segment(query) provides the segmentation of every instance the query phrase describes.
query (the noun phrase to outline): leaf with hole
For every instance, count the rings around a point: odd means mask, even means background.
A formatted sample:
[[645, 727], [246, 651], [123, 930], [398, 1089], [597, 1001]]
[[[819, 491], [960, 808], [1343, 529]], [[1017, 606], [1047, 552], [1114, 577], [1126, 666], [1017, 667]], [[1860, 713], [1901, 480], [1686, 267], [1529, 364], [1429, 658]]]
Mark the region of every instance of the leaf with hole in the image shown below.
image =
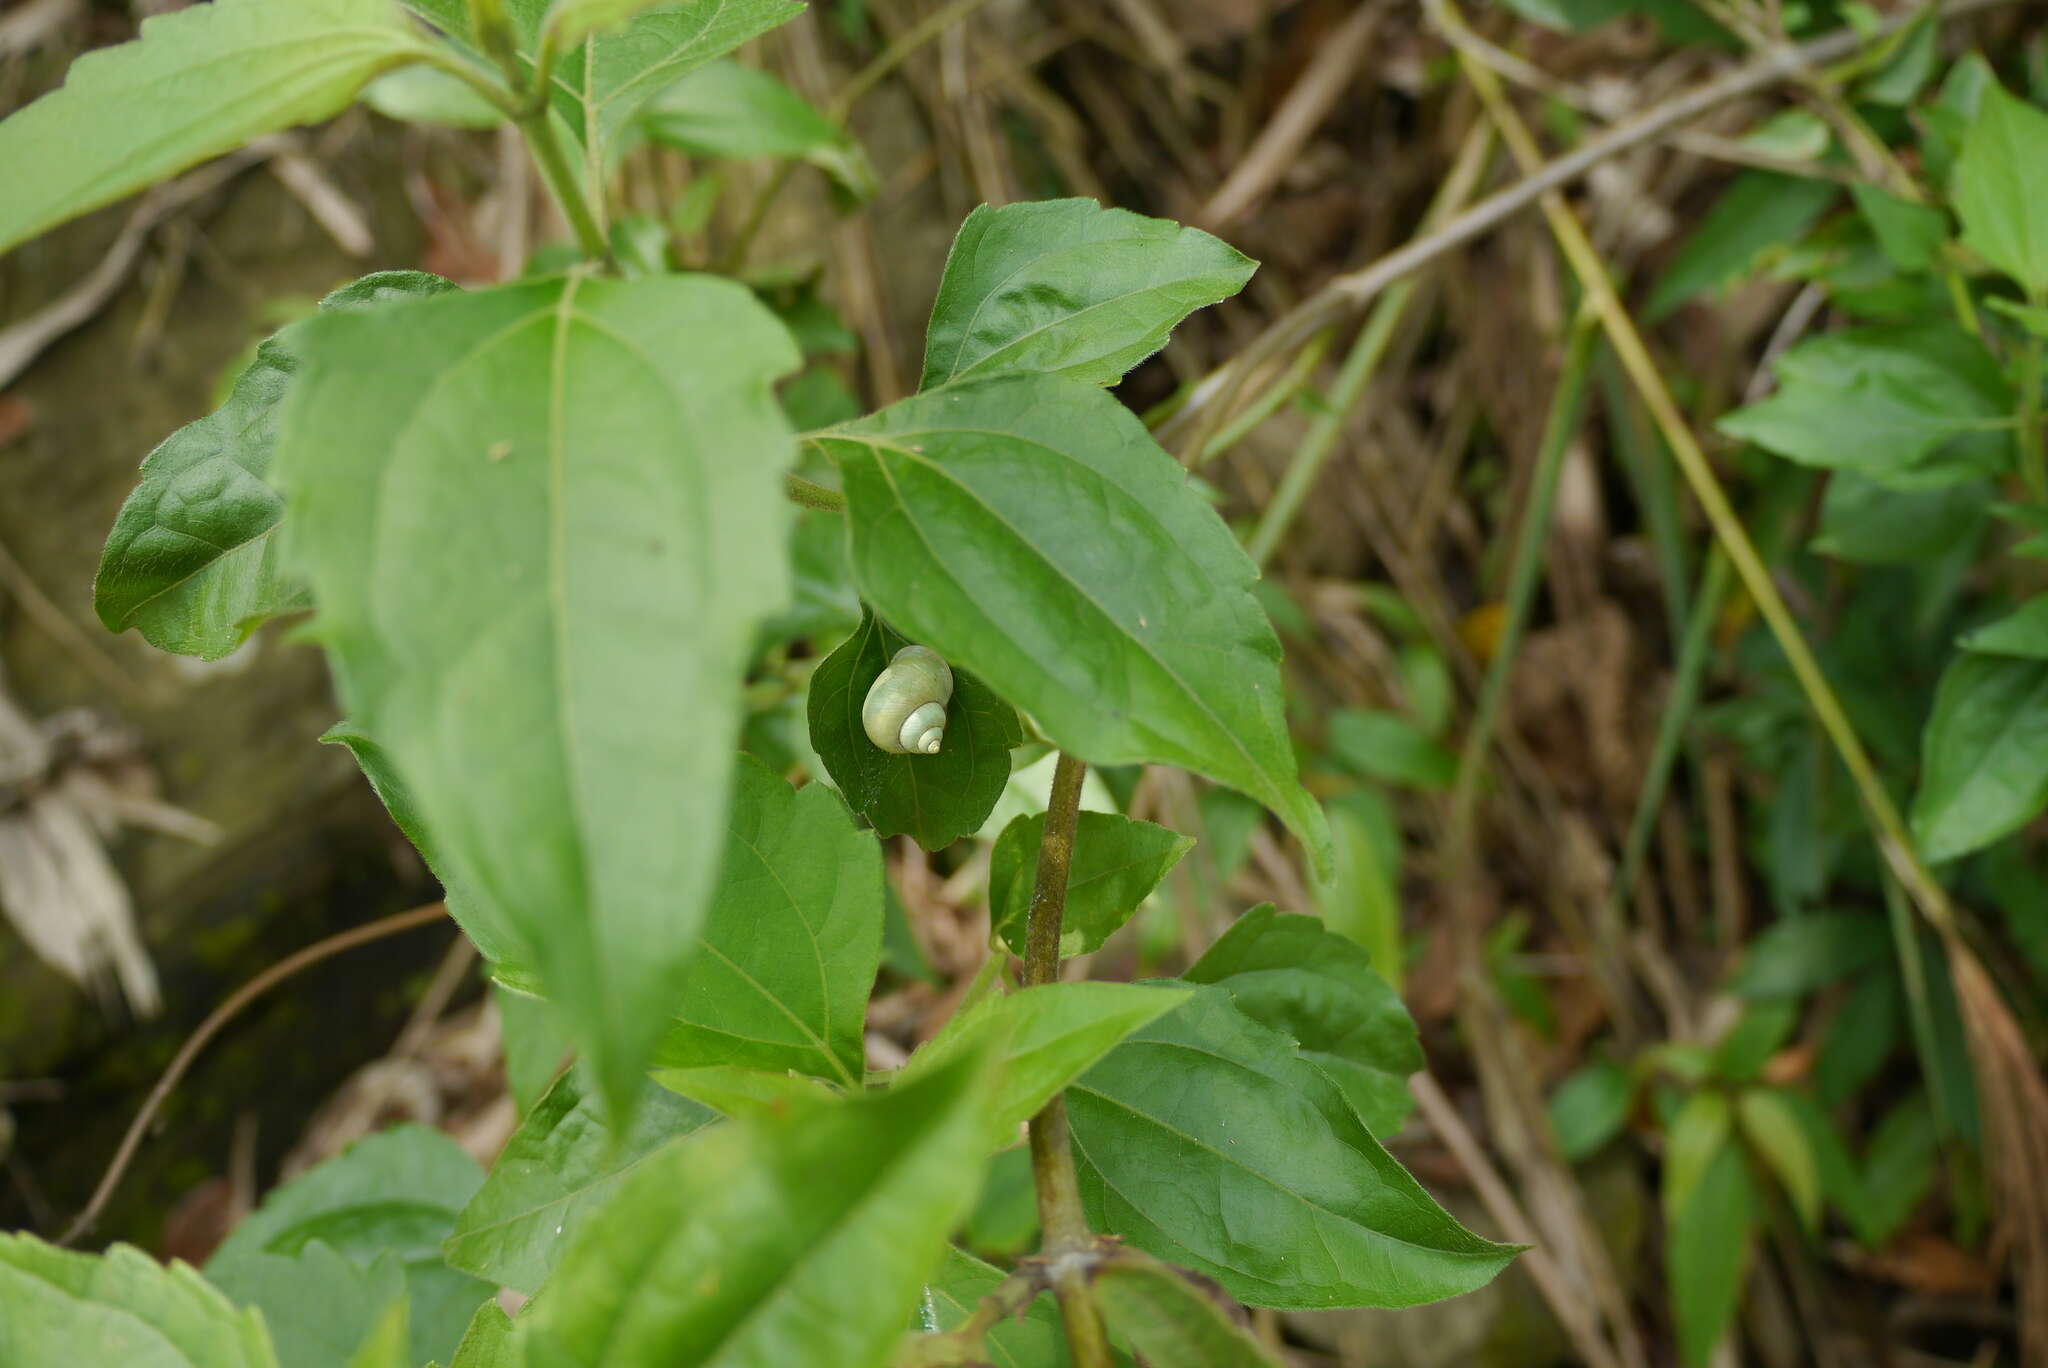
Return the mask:
[[[1123, 925], [1194, 844], [1193, 840], [1162, 826], [1109, 813], [1084, 811], [1078, 814], [1062, 924], [1061, 957], [1094, 952]], [[994, 930], [1019, 958], [1025, 956], [1029, 909], [1036, 882], [1038, 853], [1045, 829], [1045, 813], [1017, 817], [1007, 824], [994, 842], [989, 869], [989, 894]]]
[[613, 282], [573, 276], [312, 319], [303, 338], [307, 361], [287, 402], [277, 459], [293, 522], [292, 555], [320, 604], [313, 631], [327, 649], [350, 720], [389, 757], [453, 882], [515, 935], [613, 1102], [628, 1105], [694, 952], [724, 835], [743, 674], [757, 622], [787, 602], [787, 508], [779, 488], [791, 445], [769, 385], [798, 359], [785, 333], [742, 286], [698, 276]]
[[1408, 1306], [1465, 1293], [1490, 1281], [1518, 1251], [1474, 1236], [1456, 1223], [1379, 1144], [1332, 1081], [1297, 1053], [1293, 1040], [1244, 1016], [1222, 988], [1211, 988], [1128, 1038], [1067, 1090], [1067, 1103], [1082, 1195], [1093, 1228], [1115, 1233], [1157, 1257], [1204, 1274], [1247, 1305], [1300, 1309], [1346, 1306]]
[[896, 628], [979, 677], [1033, 719], [1050, 741], [1094, 764], [1169, 763], [1195, 770], [1265, 802], [1303, 840], [1319, 870], [1330, 867], [1329, 835], [1320, 808], [1299, 784], [1283, 711], [1277, 640], [1252, 591], [1256, 570], [1219, 518], [1128, 410], [1099, 389], [1051, 374], [969, 380], [903, 401], [867, 419], [811, 436], [845, 476], [852, 569], [866, 599]]
[[850, 807], [869, 821], [880, 837], [908, 834], [928, 850], [937, 850], [979, 830], [1000, 798], [1011, 773], [1011, 750], [1023, 740], [1016, 711], [971, 673], [953, 664], [954, 693], [946, 706], [947, 723], [940, 752], [931, 755], [897, 754], [881, 750], [867, 736], [861, 724], [862, 706], [875, 679], [908, 641], [870, 613], [864, 613], [860, 627], [812, 673], [806, 707], [811, 743]]

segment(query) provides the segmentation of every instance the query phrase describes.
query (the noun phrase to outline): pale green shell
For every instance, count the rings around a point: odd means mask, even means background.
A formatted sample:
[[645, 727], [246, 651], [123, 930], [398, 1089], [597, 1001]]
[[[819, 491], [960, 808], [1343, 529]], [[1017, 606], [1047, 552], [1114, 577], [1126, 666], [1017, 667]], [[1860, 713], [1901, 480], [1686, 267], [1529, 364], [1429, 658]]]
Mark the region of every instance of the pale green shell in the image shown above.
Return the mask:
[[879, 749], [896, 754], [936, 754], [942, 744], [946, 720], [946, 706], [953, 693], [953, 675], [943, 658], [926, 647], [912, 645], [899, 650], [871, 686], [862, 707], [862, 725], [867, 736]]

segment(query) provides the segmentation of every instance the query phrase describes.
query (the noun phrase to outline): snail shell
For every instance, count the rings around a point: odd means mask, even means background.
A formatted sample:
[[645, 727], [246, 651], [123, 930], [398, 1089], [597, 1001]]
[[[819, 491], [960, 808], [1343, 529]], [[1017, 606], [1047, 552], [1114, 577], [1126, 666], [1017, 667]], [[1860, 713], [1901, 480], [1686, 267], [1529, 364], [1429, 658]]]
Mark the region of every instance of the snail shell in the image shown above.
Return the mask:
[[868, 738], [880, 749], [895, 754], [936, 754], [941, 748], [946, 722], [946, 706], [953, 693], [953, 675], [943, 658], [926, 647], [912, 645], [899, 650], [871, 686], [862, 707], [862, 724]]

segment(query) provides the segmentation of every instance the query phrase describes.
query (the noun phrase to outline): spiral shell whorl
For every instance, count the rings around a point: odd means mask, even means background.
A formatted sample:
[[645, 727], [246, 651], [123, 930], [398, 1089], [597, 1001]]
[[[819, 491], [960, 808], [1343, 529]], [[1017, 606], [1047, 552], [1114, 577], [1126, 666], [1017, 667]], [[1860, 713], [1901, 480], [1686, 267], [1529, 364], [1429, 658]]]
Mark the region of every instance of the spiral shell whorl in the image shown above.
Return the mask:
[[869, 739], [880, 749], [895, 754], [936, 754], [942, 745], [946, 719], [946, 706], [953, 693], [952, 671], [938, 654], [922, 646], [907, 646], [899, 650], [871, 686], [862, 707], [862, 726]]

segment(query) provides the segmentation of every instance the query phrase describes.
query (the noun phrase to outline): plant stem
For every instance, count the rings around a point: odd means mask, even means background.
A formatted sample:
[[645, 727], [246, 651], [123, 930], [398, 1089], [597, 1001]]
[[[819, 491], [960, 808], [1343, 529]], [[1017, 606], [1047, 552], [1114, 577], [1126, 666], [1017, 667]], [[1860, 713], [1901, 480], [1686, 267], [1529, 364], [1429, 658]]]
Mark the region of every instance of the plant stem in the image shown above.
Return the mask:
[[[1042, 1247], [1076, 1368], [1111, 1368], [1112, 1361], [1102, 1321], [1088, 1291], [1085, 1269], [1069, 1257], [1090, 1247], [1091, 1240], [1080, 1200], [1062, 1095], [1056, 1095], [1029, 1123], [1029, 1145], [1042, 1232]], [[1058, 980], [1062, 926], [1085, 764], [1062, 750], [1056, 762], [1029, 913], [1023, 982], [1026, 988], [1053, 983]]]
[[805, 508], [837, 513], [843, 513], [847, 507], [845, 494], [794, 474], [787, 474], [784, 480], [785, 493], [791, 502]]
[[543, 106], [523, 114], [516, 123], [534, 159], [586, 256], [609, 267], [613, 264], [610, 246], [597, 220], [550, 121], [548, 110]]

